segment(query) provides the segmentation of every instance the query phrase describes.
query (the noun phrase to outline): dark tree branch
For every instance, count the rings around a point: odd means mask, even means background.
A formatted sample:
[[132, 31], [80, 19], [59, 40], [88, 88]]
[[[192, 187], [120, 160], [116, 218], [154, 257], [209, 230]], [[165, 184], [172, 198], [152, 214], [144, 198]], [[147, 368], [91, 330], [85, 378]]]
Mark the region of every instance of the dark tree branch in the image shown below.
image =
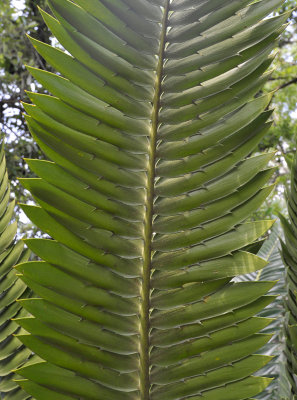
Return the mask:
[[285, 80], [292, 79], [292, 77], [286, 76], [284, 77], [270, 77], [269, 80], [270, 81]]
[[295, 78], [281, 85], [276, 89], [277, 91], [285, 88], [293, 84], [296, 84], [297, 82], [297, 77], [295, 77]]
[[2, 99], [0, 100], [0, 104], [4, 105], [6, 104], [10, 105], [8, 104], [13, 104], [18, 103], [23, 100], [22, 99], [21, 97], [20, 97], [16, 97], [18, 98]]

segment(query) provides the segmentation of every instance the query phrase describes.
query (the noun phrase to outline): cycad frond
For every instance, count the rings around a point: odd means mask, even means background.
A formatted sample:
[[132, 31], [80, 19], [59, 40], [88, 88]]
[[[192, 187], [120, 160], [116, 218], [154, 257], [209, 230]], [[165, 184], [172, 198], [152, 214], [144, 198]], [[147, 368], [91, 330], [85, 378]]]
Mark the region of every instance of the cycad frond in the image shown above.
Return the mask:
[[270, 126], [269, 95], [254, 98], [270, 75], [266, 71], [272, 60], [270, 55], [288, 15], [265, 19], [282, 1], [264, 0], [253, 4], [249, 1], [145, 0], [49, 0], [54, 17], [42, 12], [44, 19], [67, 53], [31, 39], [37, 50], [61, 75], [30, 68], [33, 75], [52, 95], [28, 94], [35, 105], [25, 105], [29, 127], [37, 143], [51, 161], [28, 160], [30, 167], [41, 178], [22, 180], [24, 186], [31, 191], [39, 206], [23, 206], [29, 218], [55, 240], [29, 239], [26, 244], [44, 261], [21, 264], [18, 268], [23, 280], [41, 298], [24, 300], [22, 304], [35, 318], [20, 318], [19, 323], [31, 334], [19, 336], [21, 340], [46, 362], [23, 368], [19, 373], [25, 378], [19, 383], [37, 399], [155, 400], [200, 399], [240, 400], [254, 396], [266, 387], [270, 380], [250, 375], [268, 362], [269, 357], [252, 354], [271, 337], [257, 333], [272, 321], [253, 316], [272, 300], [266, 294], [274, 284], [270, 282], [233, 283], [233, 276], [262, 269], [266, 262], [255, 255], [240, 249], [257, 240], [271, 225], [271, 221], [244, 222], [273, 189], [265, 184], [274, 171], [266, 166], [273, 154], [249, 156]]
[[17, 229], [16, 222], [11, 223], [14, 211], [14, 201], [10, 201], [10, 189], [8, 177], [6, 169], [6, 162], [4, 154], [4, 145], [2, 140], [0, 151], [0, 398], [6, 400], [23, 400], [31, 398], [28, 394], [24, 392], [14, 380], [16, 376], [12, 371], [17, 369], [27, 361], [31, 353], [15, 336], [20, 333], [21, 329], [12, 319], [22, 317], [27, 314], [22, 308], [20, 303], [17, 300], [28, 295], [28, 290], [26, 285], [17, 276], [13, 268], [16, 263], [27, 261], [31, 252], [24, 250], [22, 241], [15, 242], [15, 237]]
[[283, 226], [285, 238], [285, 243], [282, 242], [282, 256], [287, 268], [287, 273], [286, 277], [287, 281], [287, 295], [286, 302], [288, 314], [288, 317], [286, 325], [286, 344], [285, 355], [287, 359], [287, 365], [286, 363], [288, 377], [291, 385], [291, 399], [297, 398], [297, 358], [296, 354], [297, 342], [297, 312], [296, 308], [297, 300], [297, 255], [296, 251], [297, 239], [297, 222], [296, 218], [297, 208], [297, 162], [296, 157], [291, 167], [291, 184], [290, 189], [287, 194], [287, 201], [289, 220], [288, 220], [283, 216], [281, 216], [281, 221]]
[[286, 292], [285, 281], [285, 268], [281, 257], [279, 237], [281, 231], [277, 223], [273, 228], [267, 240], [266, 240], [257, 254], [269, 262], [262, 270], [239, 277], [236, 281], [262, 281], [273, 280], [278, 281], [268, 294], [276, 296], [275, 300], [267, 307], [258, 313], [258, 317], [269, 318], [275, 319], [270, 325], [262, 330], [262, 333], [273, 334], [271, 341], [262, 348], [259, 353], [274, 356], [273, 360], [258, 373], [264, 376], [269, 377], [274, 379], [266, 390], [256, 397], [257, 399], [266, 400], [279, 400], [287, 397], [290, 386], [288, 381], [284, 372], [284, 361], [283, 357], [284, 345], [284, 333], [283, 329], [285, 321], [285, 296]]

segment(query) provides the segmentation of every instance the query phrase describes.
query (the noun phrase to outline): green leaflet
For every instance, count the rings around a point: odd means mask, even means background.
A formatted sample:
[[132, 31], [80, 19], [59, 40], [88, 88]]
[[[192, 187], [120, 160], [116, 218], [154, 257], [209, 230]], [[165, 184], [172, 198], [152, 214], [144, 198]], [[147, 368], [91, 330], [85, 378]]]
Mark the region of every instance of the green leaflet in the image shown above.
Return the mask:
[[24, 262], [28, 260], [30, 253], [28, 250], [24, 250], [22, 242], [15, 242], [16, 227], [16, 223], [11, 223], [14, 210], [14, 201], [10, 202], [10, 190], [8, 178], [6, 170], [6, 163], [4, 153], [4, 145], [2, 139], [0, 154], [0, 294], [0, 386], [1, 399], [14, 400], [24, 400], [32, 397], [21, 390], [18, 384], [14, 381], [17, 377], [13, 371], [25, 363], [31, 355], [31, 351], [27, 348], [15, 337], [21, 330], [14, 320], [17, 317], [23, 317], [26, 313], [17, 301], [22, 297], [28, 297], [29, 291], [25, 283], [18, 279], [13, 266], [19, 262]]
[[232, 277], [261, 270], [267, 262], [245, 249], [268, 230], [274, 221], [244, 222], [273, 189], [267, 183], [274, 170], [266, 167], [273, 154], [250, 155], [270, 126], [269, 96], [255, 96], [271, 74], [266, 71], [274, 58], [270, 54], [288, 16], [265, 18], [283, 1], [252, 1], [142, 0], [49, 0], [53, 15], [42, 12], [45, 21], [67, 53], [32, 39], [33, 46], [60, 74], [29, 68], [34, 76], [52, 96], [28, 93], [33, 105], [25, 104], [26, 118], [33, 137], [50, 161], [27, 160], [39, 178], [21, 181], [32, 194], [39, 205], [23, 207], [29, 218], [53, 239], [28, 239], [27, 244], [43, 261], [18, 264], [18, 273], [39, 298], [21, 300], [22, 306], [31, 314], [30, 318], [19, 317], [18, 322], [25, 331], [18, 338], [45, 361], [19, 369], [19, 384], [37, 400], [72, 399], [171, 400], [202, 399], [239, 400], [255, 396], [269, 384], [269, 379], [251, 376], [268, 362], [269, 358], [252, 354], [269, 340], [270, 335], [258, 334], [272, 319], [253, 317], [274, 298], [266, 295], [274, 282], [234, 283]]

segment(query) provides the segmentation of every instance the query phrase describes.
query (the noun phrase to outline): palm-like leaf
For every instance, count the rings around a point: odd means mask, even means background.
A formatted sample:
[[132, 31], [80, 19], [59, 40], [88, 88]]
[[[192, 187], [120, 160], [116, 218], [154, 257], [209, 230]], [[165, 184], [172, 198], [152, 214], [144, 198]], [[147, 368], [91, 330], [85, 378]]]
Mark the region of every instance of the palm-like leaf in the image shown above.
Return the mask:
[[21, 301], [33, 318], [20, 318], [19, 322], [30, 334], [20, 336], [20, 340], [46, 361], [20, 370], [24, 379], [19, 383], [37, 399], [156, 400], [190, 399], [245, 399], [262, 391], [270, 380], [249, 376], [268, 362], [269, 357], [251, 354], [268, 341], [270, 336], [256, 334], [272, 320], [252, 317], [272, 300], [265, 295], [274, 283], [268, 282], [231, 283], [234, 275], [261, 269], [266, 262], [253, 254], [239, 249], [253, 242], [271, 226], [271, 221], [242, 223], [273, 189], [264, 185], [274, 171], [266, 167], [273, 154], [247, 158], [269, 127], [270, 111], [265, 111], [271, 96], [254, 97], [269, 77], [266, 71], [273, 59], [269, 56], [286, 20], [287, 15], [263, 20], [282, 1], [266, 0], [250, 5], [251, 1], [143, 0], [49, 0], [55, 18], [42, 12], [46, 22], [68, 54], [32, 39], [33, 45], [63, 76], [31, 68], [32, 75], [55, 97], [30, 93], [33, 105], [25, 105], [27, 120], [33, 136], [50, 161], [27, 161], [40, 178], [23, 180], [24, 186], [31, 191], [40, 206], [23, 206], [29, 218], [55, 240], [28, 240], [27, 245], [45, 261], [21, 264], [17, 268], [23, 280], [40, 298]]
[[282, 253], [283, 259], [287, 267], [287, 297], [286, 302], [288, 314], [288, 320], [286, 326], [286, 348], [285, 353], [287, 360], [287, 370], [288, 376], [291, 386], [291, 399], [297, 399], [297, 359], [296, 355], [297, 343], [297, 312], [296, 308], [297, 300], [297, 255], [296, 251], [297, 239], [297, 222], [296, 218], [297, 208], [297, 162], [296, 157], [291, 167], [291, 187], [288, 193], [288, 198], [287, 203], [289, 216], [289, 220], [288, 222], [284, 216], [281, 216], [281, 221], [283, 226], [285, 237], [285, 243], [282, 242]]
[[275, 224], [268, 238], [264, 243], [257, 254], [268, 261], [267, 266], [261, 270], [237, 278], [237, 281], [258, 281], [277, 280], [276, 284], [269, 293], [277, 298], [267, 307], [258, 313], [259, 317], [274, 319], [273, 323], [263, 329], [262, 333], [274, 334], [271, 341], [262, 348], [259, 353], [274, 356], [273, 360], [268, 364], [259, 372], [261, 375], [270, 377], [274, 379], [266, 390], [256, 397], [257, 399], [266, 400], [279, 400], [287, 397], [290, 390], [290, 386], [288, 381], [284, 372], [284, 364], [283, 355], [284, 347], [283, 328], [285, 320], [284, 298], [286, 293], [285, 280], [285, 269], [279, 249], [280, 245], [279, 240], [280, 228]]
[[280, 244], [279, 239], [280, 231], [279, 227], [275, 226], [271, 233], [269, 238], [264, 244], [258, 255], [269, 260], [268, 264], [261, 272], [257, 274], [257, 279], [262, 280], [277, 280], [277, 282], [269, 294], [277, 297], [266, 309], [261, 311], [258, 315], [259, 317], [274, 318], [274, 322], [268, 327], [263, 329], [262, 333], [269, 333], [273, 334], [272, 340], [261, 350], [261, 354], [267, 354], [275, 357], [272, 362], [268, 364], [266, 368], [261, 371], [263, 375], [275, 378], [272, 383], [259, 399], [264, 400], [277, 400], [287, 398], [290, 390], [290, 386], [284, 370], [284, 333], [283, 329], [285, 321], [285, 304], [284, 300], [286, 295], [285, 276], [285, 269], [280, 252]]
[[13, 268], [16, 263], [28, 260], [29, 256], [29, 251], [23, 249], [23, 243], [19, 242], [15, 243], [16, 228], [16, 222], [11, 223], [14, 210], [14, 201], [10, 201], [10, 191], [8, 177], [6, 170], [6, 163], [4, 153], [3, 141], [2, 140], [0, 152], [0, 294], [0, 384], [0, 398], [8, 400], [22, 400], [30, 398], [28, 394], [24, 392], [14, 380], [17, 376], [11, 371], [18, 368], [27, 361], [31, 353], [14, 335], [20, 333], [20, 326], [10, 319], [14, 318], [24, 316], [24, 311], [19, 303], [15, 302], [21, 297], [25, 297], [29, 294], [26, 286], [22, 281], [18, 279]]

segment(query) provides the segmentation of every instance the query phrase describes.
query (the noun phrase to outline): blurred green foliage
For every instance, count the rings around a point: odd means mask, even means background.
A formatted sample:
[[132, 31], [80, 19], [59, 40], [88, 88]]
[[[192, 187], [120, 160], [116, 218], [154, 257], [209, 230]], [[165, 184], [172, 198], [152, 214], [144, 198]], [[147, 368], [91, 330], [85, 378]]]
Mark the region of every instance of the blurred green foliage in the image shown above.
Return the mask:
[[276, 189], [256, 214], [255, 218], [276, 217], [280, 211], [284, 213], [286, 208], [284, 196], [285, 192], [285, 187], [289, 179], [289, 170], [288, 163], [296, 151], [297, 129], [297, 11], [294, 11], [297, 4], [295, 0], [287, 0], [284, 4], [278, 11], [278, 13], [293, 11], [290, 17], [287, 21], [289, 25], [279, 41], [278, 50], [274, 62], [272, 66], [273, 72], [270, 80], [266, 87], [266, 91], [275, 91], [272, 100], [271, 106], [274, 110], [273, 118], [274, 124], [259, 146], [259, 151], [276, 150], [276, 155], [274, 161], [277, 171], [274, 177], [276, 184]]
[[[37, 7], [47, 8], [44, 0], [2, 0], [0, 3], [0, 30], [1, 34], [0, 47], [0, 119], [2, 132], [5, 136], [6, 144], [8, 169], [12, 185], [12, 194], [16, 197], [19, 202], [26, 202], [30, 201], [29, 195], [20, 185], [16, 178], [20, 176], [29, 176], [30, 172], [22, 158], [39, 158], [41, 155], [38, 148], [31, 138], [25, 123], [21, 101], [29, 101], [25, 91], [36, 90], [42, 90], [27, 71], [25, 65], [29, 65], [44, 69], [49, 69], [44, 60], [35, 52], [26, 35], [28, 34], [50, 44], [51, 39], [51, 35], [43, 21], [39, 11]], [[19, 212], [18, 206], [16, 211]]]

